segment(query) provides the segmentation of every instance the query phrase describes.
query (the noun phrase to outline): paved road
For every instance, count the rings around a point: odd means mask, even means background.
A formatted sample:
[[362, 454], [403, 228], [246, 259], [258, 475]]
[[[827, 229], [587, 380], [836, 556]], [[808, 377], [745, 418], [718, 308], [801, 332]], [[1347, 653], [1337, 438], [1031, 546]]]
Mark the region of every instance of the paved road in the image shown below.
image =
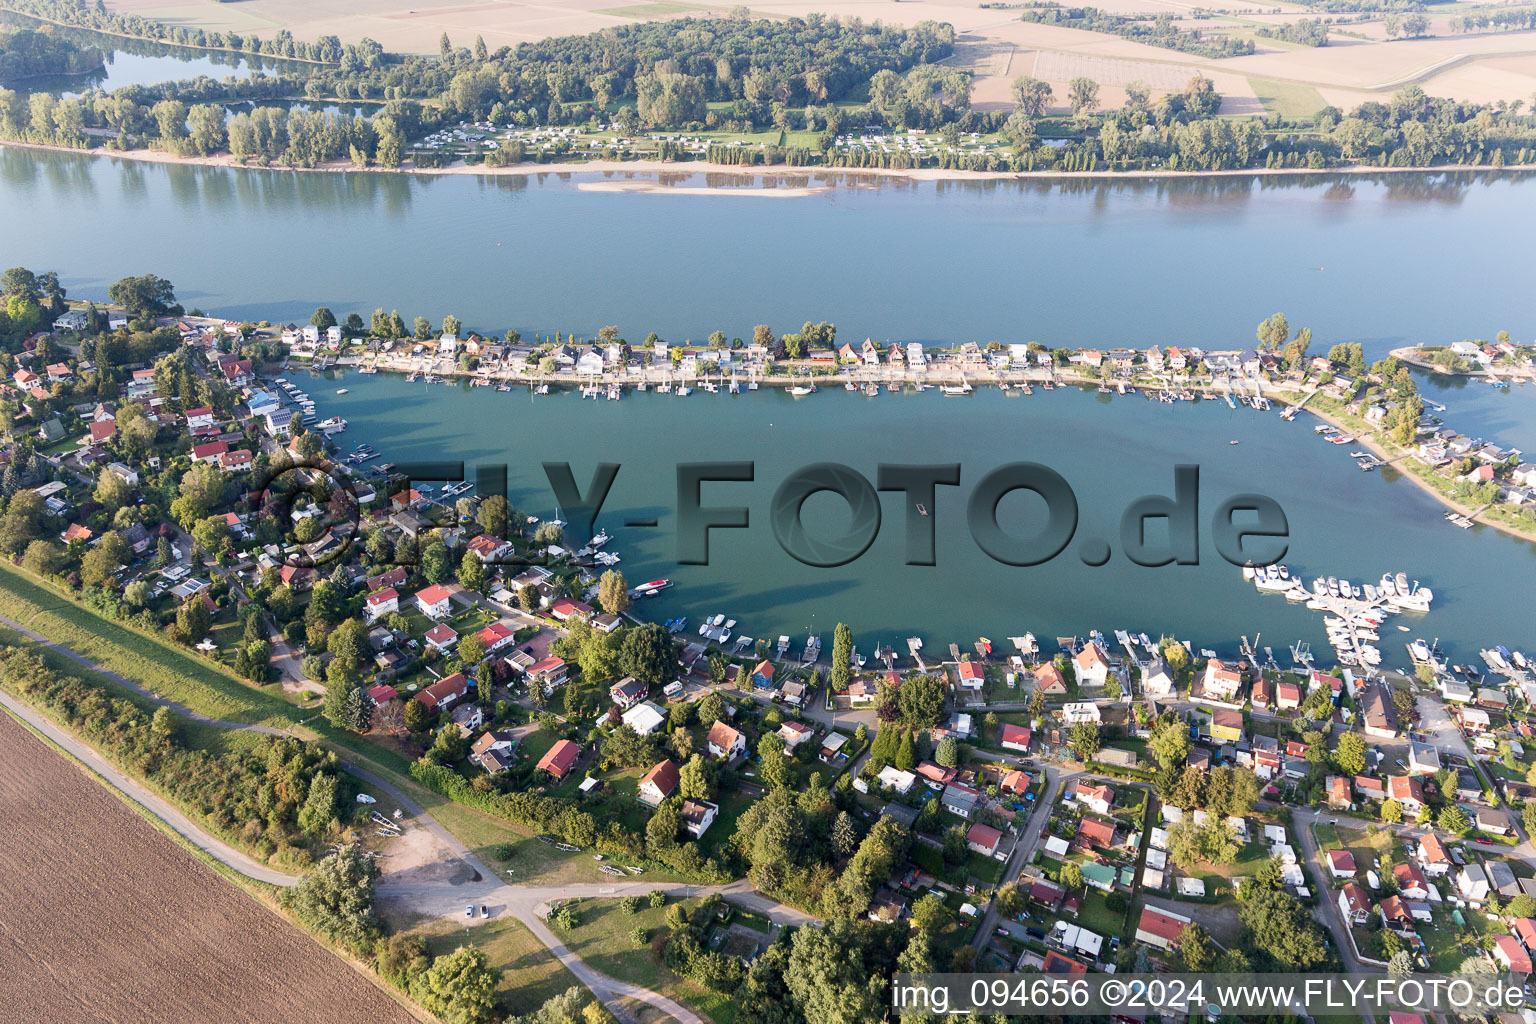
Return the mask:
[[[1046, 765], [1044, 769], [1047, 780], [1047, 784], [1028, 824], [1016, 843], [1005, 868], [1002, 884], [1017, 881], [1025, 864], [1029, 863], [1040, 841], [1050, 816], [1050, 809], [1055, 803], [1064, 784], [1085, 773], [1078, 769], [1067, 769], [1054, 765]], [[995, 901], [989, 904], [973, 939], [973, 945], [979, 949], [992, 935], [1000, 920]]]
[[[515, 886], [496, 881], [496, 874], [409, 796], [378, 775], [343, 760], [342, 768], [395, 800], [469, 869], [468, 880], [434, 882], [428, 885], [392, 886], [381, 880], [379, 898], [407, 902], [414, 911], [437, 917], [461, 917], [467, 904], [485, 904], [500, 912], [510, 912], [547, 946], [560, 961], [625, 1023], [633, 1020], [619, 1001], [636, 1000], [652, 1006], [683, 1024], [708, 1024], [702, 1017], [663, 995], [609, 977], [588, 967], [547, 928], [537, 911], [552, 899], [646, 894], [659, 887], [676, 894], [699, 896], [717, 891], [735, 903], [765, 915], [781, 925], [817, 924], [817, 919], [758, 895], [745, 880], [726, 886], [659, 886], [653, 883], [590, 883], [561, 887]], [[7, 694], [0, 693], [0, 703], [45, 735], [214, 858], [245, 875], [278, 886], [292, 886], [298, 879], [260, 864], [202, 830], [187, 817], [139, 783], [115, 769], [90, 746]], [[0, 615], [0, 622], [77, 664], [185, 718], [221, 728], [280, 736], [292, 735], [277, 728], [212, 719], [162, 697], [9, 618]]]

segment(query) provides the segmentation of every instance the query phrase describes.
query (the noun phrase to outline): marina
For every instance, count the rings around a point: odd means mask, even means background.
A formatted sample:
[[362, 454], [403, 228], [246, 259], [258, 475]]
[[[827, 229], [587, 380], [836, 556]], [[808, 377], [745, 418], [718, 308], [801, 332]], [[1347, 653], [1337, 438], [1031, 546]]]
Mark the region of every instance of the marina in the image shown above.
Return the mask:
[[[1394, 604], [1409, 622], [1423, 596], [1386, 593], [1379, 577], [1406, 549], [1423, 553], [1414, 575], [1434, 592], [1433, 615], [1446, 649], [1462, 663], [1490, 644], [1531, 643], [1508, 560], [1530, 560], [1531, 546], [1488, 531], [1446, 531], [1441, 508], [1390, 469], [1361, 475], [1351, 462], [1316, 457], [1310, 433], [1270, 415], [1232, 418], [1224, 402], [1152, 403], [1058, 386], [1042, 405], [988, 387], [946, 407], [943, 421], [908, 415], [919, 390], [878, 402], [798, 399], [779, 388], [759, 393], [752, 402], [676, 402], [658, 390], [632, 391], [624, 402], [584, 402], [579, 393], [557, 390], [538, 401], [508, 402], [488, 388], [421, 388], [396, 375], [352, 376], [348, 395], [327, 399], [327, 411], [348, 421], [347, 437], [388, 450], [391, 460], [431, 459], [457, 447], [484, 459], [508, 457], [510, 501], [535, 519], [555, 512], [542, 471], [513, 457], [531, 435], [543, 438], [540, 459], [569, 462], [580, 480], [597, 457], [623, 466], [598, 521], [615, 540], [602, 554], [618, 553], [644, 616], [662, 622], [697, 618], [725, 606], [754, 635], [781, 639], [774, 656], [802, 658], [806, 644], [788, 642], [818, 610], [849, 620], [865, 649], [893, 648], [914, 664], [923, 655], [906, 638], [945, 644], [982, 635], [1080, 635], [1095, 626], [1198, 638], [1199, 646], [1229, 652], [1258, 625], [1266, 635], [1320, 649], [1332, 639], [1322, 619], [1340, 610], [1307, 604], [1335, 600], [1295, 581], [1295, 565], [1324, 565], [1370, 584], [1378, 608]], [[870, 550], [851, 566], [826, 571], [800, 565], [781, 550], [762, 517], [773, 490], [811, 451], [873, 475], [878, 462], [942, 462], [966, 451], [965, 477], [970, 483], [1013, 456], [1004, 437], [1017, 432], [1051, 445], [1047, 462], [1066, 475], [1083, 510], [1082, 536], [1113, 534], [1119, 512], [1135, 495], [1168, 493], [1170, 467], [1183, 456], [1170, 437], [1146, 427], [1172, 415], [1180, 445], [1203, 446], [1201, 491], [1218, 496], [1270, 487], [1291, 521], [1290, 580], [1267, 582], [1262, 592], [1206, 548], [1204, 565], [1142, 569], [1116, 558], [1102, 571], [1069, 557], [996, 576], [1000, 609], [964, 611], [968, 580], [996, 568], [963, 532], [964, 493], [939, 488], [936, 506], [886, 505], [887, 524]], [[621, 529], [625, 516], [664, 514], [676, 500], [672, 465], [659, 460], [651, 438], [695, 436], [706, 421], [712, 445], [756, 462], [756, 483], [714, 485], [706, 504], [751, 505], [753, 529], [712, 531], [709, 566], [677, 565], [670, 518], [660, 530]], [[904, 566], [900, 528], [904, 514], [936, 521], [940, 569]], [[1102, 443], [1118, 444], [1139, 455], [1108, 476], [1083, 472]], [[1457, 596], [1472, 579], [1510, 593], [1477, 606]], [[1031, 528], [1004, 506], [999, 523], [1026, 536]], [[1288, 475], [1257, 474], [1258, 466], [1306, 467]], [[1350, 600], [1370, 604], [1365, 586], [1356, 582]]]

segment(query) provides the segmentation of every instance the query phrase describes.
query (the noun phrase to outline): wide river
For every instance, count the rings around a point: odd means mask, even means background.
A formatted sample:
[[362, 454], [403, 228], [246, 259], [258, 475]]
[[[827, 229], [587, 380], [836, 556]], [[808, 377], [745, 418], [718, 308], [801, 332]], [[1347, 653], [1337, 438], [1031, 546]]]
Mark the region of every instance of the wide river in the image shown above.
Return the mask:
[[[112, 279], [151, 271], [173, 280], [184, 303], [227, 317], [305, 320], [316, 305], [367, 315], [375, 306], [436, 319], [451, 312], [486, 332], [592, 332], [611, 322], [633, 341], [653, 330], [671, 341], [830, 319], [843, 338], [933, 342], [1038, 340], [1052, 346], [1173, 344], [1231, 348], [1252, 342], [1255, 323], [1277, 309], [1315, 330], [1314, 352], [1340, 341], [1361, 341], [1374, 356], [1398, 344], [1490, 337], [1501, 328], [1529, 340], [1536, 325], [1519, 239], [1536, 233], [1536, 185], [1521, 179], [1436, 176], [957, 184], [879, 182], [801, 197], [643, 195], [581, 190], [600, 175], [547, 174], [536, 179], [304, 173], [175, 167], [0, 149], [0, 263], [58, 270], [74, 296], [102, 297]], [[313, 381], [322, 414], [348, 418], [347, 441], [372, 441], [393, 461], [427, 458], [509, 463], [513, 502], [545, 517], [555, 508], [538, 463], [569, 460], [583, 486], [599, 460], [623, 464], [602, 518], [632, 582], [667, 575], [678, 586], [648, 603], [658, 616], [728, 614], [751, 636], [824, 634], [841, 618], [853, 624], [863, 648], [920, 634], [932, 649], [1032, 631], [1044, 640], [1093, 628], [1173, 633], [1225, 651], [1244, 633], [1278, 649], [1297, 639], [1323, 648], [1322, 615], [1256, 593], [1211, 547], [1208, 517], [1227, 495], [1256, 491], [1275, 497], [1291, 521], [1290, 566], [1362, 582], [1399, 569], [1435, 588], [1436, 608], [1407, 634], [1388, 625], [1381, 641], [1388, 664], [1407, 664], [1401, 640], [1439, 636], [1463, 661], [1487, 644], [1536, 645], [1529, 609], [1536, 573], [1532, 547], [1483, 528], [1462, 532], [1443, 523], [1438, 504], [1390, 471], [1363, 475], [1343, 453], [1316, 440], [1306, 416], [1293, 423], [1212, 402], [1169, 406], [1069, 391], [1023, 397], [911, 395], [637, 395], [610, 403], [350, 376], [348, 396]], [[774, 488], [796, 468], [818, 460], [846, 463], [873, 480], [878, 463], [961, 462], [962, 484], [937, 498], [938, 566], [903, 565], [904, 500], [884, 495], [885, 526], [866, 555], [842, 569], [809, 569], [779, 550], [766, 515]], [[1047, 463], [1070, 481], [1083, 513], [1077, 542], [1047, 566], [1014, 569], [993, 562], [972, 543], [961, 518], [972, 486], [993, 467], [1020, 459]], [[1119, 513], [1138, 495], [1169, 492], [1176, 462], [1202, 466], [1202, 565], [1151, 569], [1131, 565], [1118, 550]], [[705, 503], [751, 507], [751, 529], [714, 532], [710, 566], [676, 564], [675, 463], [702, 460], [755, 460], [755, 483], [708, 485]], [[1428, 382], [1450, 424], [1504, 443], [1536, 450], [1534, 392]], [[1100, 569], [1078, 559], [1082, 537], [1110, 539], [1116, 554]], [[1027, 533], [1028, 502], [1006, 499], [1003, 518]], [[657, 529], [623, 528], [629, 516], [657, 517]], [[826, 496], [812, 506], [844, 517]]]

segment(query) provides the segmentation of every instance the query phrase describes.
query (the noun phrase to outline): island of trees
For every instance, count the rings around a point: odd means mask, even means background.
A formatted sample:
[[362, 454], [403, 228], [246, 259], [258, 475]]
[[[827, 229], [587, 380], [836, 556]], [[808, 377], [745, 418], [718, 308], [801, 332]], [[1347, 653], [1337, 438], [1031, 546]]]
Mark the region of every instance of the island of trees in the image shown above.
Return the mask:
[[40, 76], [60, 76], [85, 74], [104, 67], [104, 58], [100, 50], [62, 38], [51, 32], [26, 29], [11, 31], [0, 28], [0, 83], [12, 83]]

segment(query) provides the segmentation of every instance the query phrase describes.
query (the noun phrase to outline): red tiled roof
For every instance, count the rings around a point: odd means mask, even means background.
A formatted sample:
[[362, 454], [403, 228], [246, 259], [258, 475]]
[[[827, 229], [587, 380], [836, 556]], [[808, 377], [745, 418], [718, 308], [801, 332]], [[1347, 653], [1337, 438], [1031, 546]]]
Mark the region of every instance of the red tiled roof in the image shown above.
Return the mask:
[[90, 436], [93, 441], [100, 441], [114, 436], [117, 430], [115, 421], [111, 420], [95, 421], [90, 424]]
[[1002, 838], [1002, 834], [999, 830], [981, 823], [972, 824], [966, 835], [967, 841], [989, 849], [995, 849]]
[[537, 768], [558, 776], [563, 776], [577, 759], [580, 753], [580, 747], [574, 742], [567, 740], [560, 740], [549, 749], [537, 764]]
[[658, 763], [641, 778], [639, 783], [642, 787], [647, 783], [652, 783], [656, 786], [663, 797], [670, 795], [677, 787], [680, 778], [678, 768], [672, 760], [668, 759]]
[[1177, 942], [1180, 934], [1188, 922], [1181, 921], [1162, 912], [1153, 907], [1149, 906], [1143, 909], [1137, 928], [1138, 932], [1146, 932], [1172, 944]]
[[1092, 845], [1110, 846], [1113, 842], [1116, 827], [1113, 824], [1092, 818], [1084, 818], [1079, 825], [1078, 838]]
[[386, 684], [380, 684], [369, 689], [368, 693], [375, 703], [381, 705], [397, 697], [398, 693], [394, 687]]
[[450, 698], [460, 697], [468, 692], [468, 681], [463, 673], [455, 673], [429, 686], [416, 695], [416, 699], [424, 704], [430, 709], [434, 709], [442, 702]]
[[434, 584], [423, 589], [416, 594], [417, 600], [426, 605], [437, 605], [451, 597], [446, 587], [440, 584]]
[[707, 742], [720, 750], [729, 750], [741, 736], [739, 732], [723, 721], [716, 721], [712, 726], [708, 734]]
[[398, 599], [398, 592], [392, 587], [368, 594], [365, 600], [369, 606], [376, 606]]
[[1011, 724], [1003, 724], [999, 741], [1002, 745], [1011, 743], [1022, 746], [1028, 746], [1031, 738], [1031, 729]]
[[452, 628], [445, 624], [439, 624], [425, 634], [425, 639], [437, 646], [442, 646], [451, 642], [457, 638], [458, 634]]
[[1328, 850], [1327, 854], [1331, 869], [1338, 871], [1346, 871], [1353, 874], [1357, 869], [1352, 853], [1347, 850]]

